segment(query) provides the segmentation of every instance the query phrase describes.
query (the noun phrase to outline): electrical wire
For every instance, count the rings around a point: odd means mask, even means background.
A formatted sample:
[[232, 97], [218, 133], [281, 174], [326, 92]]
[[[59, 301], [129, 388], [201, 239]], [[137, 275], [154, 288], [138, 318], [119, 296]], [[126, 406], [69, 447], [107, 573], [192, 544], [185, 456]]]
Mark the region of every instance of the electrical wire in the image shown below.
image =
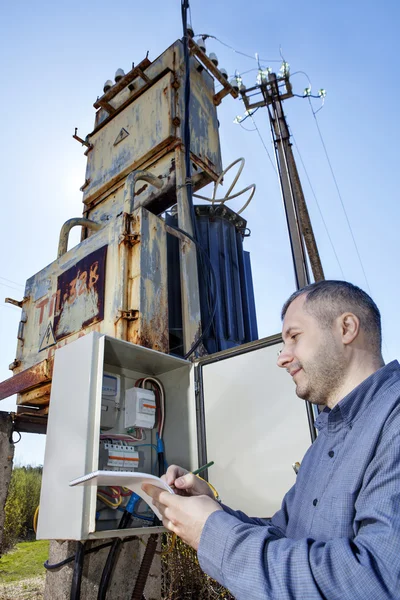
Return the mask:
[[272, 167], [276, 175], [278, 175], [278, 171], [276, 166], [273, 161], [266, 145], [255, 121], [252, 114], [250, 117], [252, 121], [262, 144], [266, 152]]
[[24, 289], [25, 286], [24, 285], [19, 283], [12, 280], [10, 280], [4, 277], [0, 276], [0, 279], [4, 281], [15, 285]]
[[161, 422], [159, 425], [158, 434], [161, 439], [163, 435], [164, 424], [165, 420], [165, 392], [162, 383], [158, 379], [151, 377], [145, 377], [142, 381], [143, 389], [147, 381], [154, 385], [158, 387], [160, 392], [160, 396], [161, 418]]
[[[45, 569], [50, 571], [59, 569], [72, 562], [75, 560], [75, 555], [72, 555], [61, 561], [60, 562], [51, 564], [46, 560], [43, 565]], [[114, 542], [110, 541], [94, 547], [89, 549], [84, 549], [84, 555], [94, 553], [103, 549], [111, 546]], [[136, 536], [129, 536], [131, 537], [126, 537], [122, 539], [122, 543], [136, 540], [139, 538]]]
[[210, 38], [214, 39], [220, 43], [221, 44], [230, 49], [234, 52], [241, 55], [251, 59], [253, 60], [260, 61], [267, 63], [273, 63], [271, 62], [280, 63], [282, 62], [281, 60], [273, 59], [267, 59], [259, 58], [254, 55], [254, 56], [248, 54], [235, 49], [234, 47], [224, 42], [215, 36], [210, 34], [196, 34], [196, 37], [200, 37], [204, 39]]
[[301, 163], [309, 185], [311, 191], [315, 201], [322, 221], [328, 238], [330, 243], [341, 273], [343, 280], [345, 280], [345, 278], [343, 270], [337, 254], [326, 223], [315, 192], [305, 165], [299, 149], [295, 138], [291, 130], [290, 134], [292, 138]]
[[80, 600], [81, 594], [81, 584], [83, 567], [84, 555], [84, 550], [85, 544], [78, 541], [75, 556], [75, 557], [70, 595], [70, 600]]
[[334, 183], [345, 217], [357, 255], [360, 264], [366, 283], [368, 291], [372, 295], [368, 280], [362, 260], [360, 254], [350, 222], [344, 203], [343, 199], [333, 167], [325, 144], [315, 111], [314, 111], [310, 100], [309, 99], [310, 108], [314, 118], [315, 123], [319, 136], [329, 167]]
[[40, 505], [38, 505], [35, 511], [33, 518], [33, 528], [35, 535], [37, 532], [37, 527], [39, 511]]
[[14, 286], [4, 283], [0, 281], [0, 285], [9, 289], [11, 289], [17, 291], [21, 293], [23, 292], [23, 290]]
[[[247, 191], [251, 190], [250, 195], [246, 202], [241, 209], [237, 211], [237, 214], [241, 214], [250, 203], [254, 195], [256, 189], [256, 185], [252, 184], [243, 189], [239, 192], [232, 194], [231, 193], [235, 186], [243, 170], [245, 163], [245, 158], [238, 158], [222, 171], [215, 183], [212, 198], [209, 198], [195, 193], [193, 196], [207, 201], [213, 204], [217, 203], [222, 204], [235, 198], [238, 197]], [[237, 173], [224, 198], [220, 199], [215, 198], [218, 188], [226, 173], [239, 162], [241, 163]]]

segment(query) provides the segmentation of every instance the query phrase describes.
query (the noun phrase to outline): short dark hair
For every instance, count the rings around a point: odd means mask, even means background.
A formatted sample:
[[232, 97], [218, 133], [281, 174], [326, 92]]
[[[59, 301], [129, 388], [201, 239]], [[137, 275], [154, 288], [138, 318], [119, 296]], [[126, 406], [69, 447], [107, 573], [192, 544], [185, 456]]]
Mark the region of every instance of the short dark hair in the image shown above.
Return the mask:
[[332, 280], [325, 280], [305, 286], [293, 293], [285, 303], [282, 309], [281, 315], [282, 321], [291, 303], [299, 296], [306, 295], [304, 307], [311, 314], [316, 317], [322, 327], [327, 328], [331, 327], [335, 318], [348, 311], [353, 313], [360, 319], [360, 327], [370, 335], [370, 340], [374, 351], [381, 353], [382, 336], [380, 311], [370, 296], [360, 288], [348, 282]]

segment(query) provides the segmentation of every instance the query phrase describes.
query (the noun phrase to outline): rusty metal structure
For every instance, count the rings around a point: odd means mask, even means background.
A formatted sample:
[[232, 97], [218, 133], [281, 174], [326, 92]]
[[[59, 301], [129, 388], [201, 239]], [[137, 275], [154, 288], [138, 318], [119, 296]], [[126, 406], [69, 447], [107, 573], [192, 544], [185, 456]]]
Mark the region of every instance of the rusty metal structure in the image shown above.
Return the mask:
[[[181, 308], [184, 352], [201, 336], [201, 314], [197, 255], [195, 245], [167, 225], [162, 213], [175, 204], [178, 227], [189, 234], [193, 234], [187, 195], [183, 134], [185, 61], [183, 44], [178, 40], [153, 62], [146, 58], [124, 75], [119, 74], [115, 84], [105, 86], [105, 93], [93, 103], [97, 111], [93, 131], [83, 139], [76, 130], [73, 137], [84, 146], [87, 159], [86, 177], [83, 186], [83, 216], [69, 220], [62, 226], [56, 260], [27, 280], [23, 300], [6, 299], [22, 308], [16, 357], [10, 368], [14, 375], [0, 384], [0, 399], [18, 393], [16, 423], [20, 431], [45, 433], [50, 394], [54, 352], [58, 348], [90, 332], [95, 331], [163, 352], [169, 353], [168, 302], [175, 301], [168, 292], [167, 235], [176, 234], [179, 241], [180, 297], [175, 300]], [[222, 164], [216, 107], [227, 94], [237, 97], [238, 93], [193, 39], [189, 39], [191, 95], [190, 102], [190, 157], [192, 169], [191, 183], [195, 192], [209, 183], [219, 181], [222, 171]], [[75, 226], [81, 227], [81, 243], [68, 251], [68, 233]], [[214, 88], [215, 79], [223, 86], [217, 94]]]

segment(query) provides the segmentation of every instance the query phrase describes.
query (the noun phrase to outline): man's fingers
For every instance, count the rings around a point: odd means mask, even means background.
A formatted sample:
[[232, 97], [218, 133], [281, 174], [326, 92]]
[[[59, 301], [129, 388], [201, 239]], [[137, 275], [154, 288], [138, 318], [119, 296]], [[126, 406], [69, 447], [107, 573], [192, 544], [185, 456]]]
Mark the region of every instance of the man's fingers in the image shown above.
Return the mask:
[[176, 479], [188, 473], [188, 471], [176, 465], [170, 465], [167, 470], [167, 471], [165, 475], [165, 479], [168, 485], [172, 486], [175, 482]]
[[176, 479], [174, 483], [175, 487], [176, 487], [182, 490], [188, 490], [194, 488], [196, 481], [196, 476], [191, 473], [189, 473]]
[[153, 499], [153, 503], [156, 502], [164, 506], [172, 506], [176, 505], [176, 501], [180, 502], [179, 501], [182, 497], [177, 496], [166, 491], [150, 484], [143, 484], [142, 487], [143, 491], [149, 495]]

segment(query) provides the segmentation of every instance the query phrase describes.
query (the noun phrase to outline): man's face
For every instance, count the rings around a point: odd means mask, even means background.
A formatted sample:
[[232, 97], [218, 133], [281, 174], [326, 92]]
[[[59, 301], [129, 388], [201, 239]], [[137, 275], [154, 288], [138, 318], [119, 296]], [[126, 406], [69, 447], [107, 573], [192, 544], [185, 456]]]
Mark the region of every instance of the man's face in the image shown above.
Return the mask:
[[305, 295], [297, 297], [290, 305], [284, 318], [282, 333], [284, 347], [278, 359], [278, 366], [285, 368], [292, 377], [296, 386], [296, 394], [301, 398], [319, 405], [327, 403], [329, 398], [342, 382], [346, 371], [346, 363], [343, 352], [343, 348], [333, 326], [331, 330], [322, 327], [316, 318], [304, 309]]

